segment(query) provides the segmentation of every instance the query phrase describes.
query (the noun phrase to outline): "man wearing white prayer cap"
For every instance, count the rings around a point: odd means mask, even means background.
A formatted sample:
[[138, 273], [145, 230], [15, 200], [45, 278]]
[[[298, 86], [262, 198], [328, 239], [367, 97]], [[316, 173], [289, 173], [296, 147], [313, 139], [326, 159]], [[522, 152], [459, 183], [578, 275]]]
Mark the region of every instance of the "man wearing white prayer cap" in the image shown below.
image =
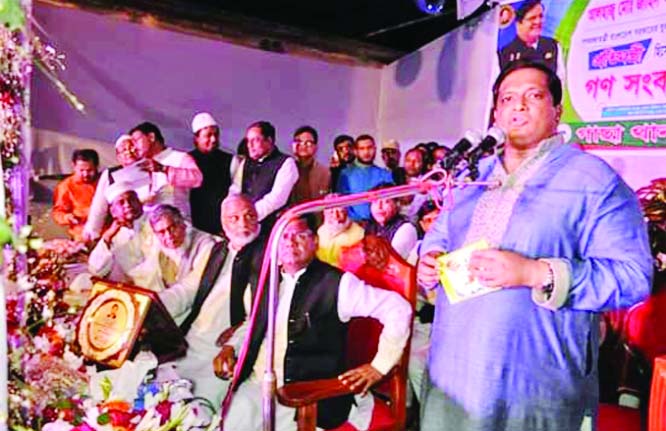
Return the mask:
[[203, 176], [203, 180], [200, 186], [190, 189], [189, 199], [191, 212], [192, 225], [196, 228], [212, 234], [221, 234], [222, 228], [220, 222], [220, 209], [222, 200], [228, 193], [231, 182], [231, 170], [233, 159], [232, 155], [219, 149], [220, 139], [219, 141], [220, 129], [218, 123], [210, 113], [202, 112], [195, 115], [192, 121], [191, 126], [195, 148], [189, 152]]
[[109, 206], [112, 218], [112, 223], [104, 233], [91, 253], [88, 263], [90, 274], [100, 277], [105, 277], [111, 281], [135, 283], [134, 270], [143, 260], [143, 250], [150, 247], [154, 240], [152, 232], [143, 212], [142, 205], [135, 190], [136, 184], [128, 182], [115, 182], [106, 188], [104, 195], [105, 201]]
[[201, 130], [208, 127], [214, 128], [218, 128], [219, 132], [219, 127], [217, 122], [211, 114], [206, 112], [202, 112], [195, 115], [192, 121], [192, 133], [197, 134]]
[[91, 241], [99, 238], [103, 231], [106, 223], [109, 210], [109, 206], [105, 197], [105, 193], [110, 184], [114, 183], [113, 173], [136, 162], [138, 157], [135, 151], [131, 136], [122, 133], [116, 140], [114, 145], [116, 155], [119, 165], [111, 167], [103, 171], [100, 177], [91, 205], [89, 215], [83, 230], [83, 236], [86, 241]]

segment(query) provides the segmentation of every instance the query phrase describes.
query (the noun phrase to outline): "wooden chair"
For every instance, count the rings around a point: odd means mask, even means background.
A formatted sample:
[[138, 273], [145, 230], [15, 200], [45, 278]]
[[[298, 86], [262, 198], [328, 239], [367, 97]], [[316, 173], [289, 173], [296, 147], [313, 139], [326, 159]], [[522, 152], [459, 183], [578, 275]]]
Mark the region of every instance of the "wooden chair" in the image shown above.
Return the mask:
[[630, 408], [612, 404], [599, 404], [599, 431], [611, 431], [615, 430], [630, 431], [644, 429], [649, 417], [649, 431], [666, 431], [666, 405], [666, 384], [661, 374], [666, 372], [666, 348], [666, 291], [660, 291], [644, 301], [631, 307], [624, 318], [623, 336], [627, 353], [619, 391], [637, 396], [642, 404], [640, 409]]
[[666, 356], [661, 356], [655, 359], [650, 396], [648, 431], [661, 431], [666, 430]]
[[[353, 273], [371, 285], [397, 292], [403, 296], [414, 308], [416, 299], [416, 270], [397, 254], [386, 240], [372, 236], [368, 236], [360, 242], [344, 250], [341, 257], [340, 266], [343, 270]], [[405, 424], [405, 406], [407, 383], [407, 365], [409, 353], [409, 341], [398, 364], [373, 389], [375, 396], [375, 405], [369, 430], [376, 431], [403, 431]], [[298, 382], [286, 385], [278, 389], [278, 400], [283, 404], [297, 409], [298, 431], [314, 431], [316, 427], [317, 400], [345, 395], [352, 393], [349, 388], [341, 383], [337, 378]], [[348, 369], [370, 362], [376, 353], [381, 324], [374, 319], [366, 318], [356, 318], [349, 322], [346, 356], [346, 364]], [[334, 431], [355, 431], [351, 424], [345, 423]]]

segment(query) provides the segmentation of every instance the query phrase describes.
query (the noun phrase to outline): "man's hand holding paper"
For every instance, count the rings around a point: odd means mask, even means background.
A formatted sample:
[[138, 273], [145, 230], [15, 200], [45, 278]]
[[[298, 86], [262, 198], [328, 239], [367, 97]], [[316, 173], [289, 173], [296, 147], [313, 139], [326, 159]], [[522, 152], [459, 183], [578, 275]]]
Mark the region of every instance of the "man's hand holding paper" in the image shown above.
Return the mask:
[[470, 275], [479, 280], [482, 285], [489, 287], [518, 287], [522, 286], [537, 287], [547, 278], [548, 266], [545, 262], [527, 258], [521, 254], [510, 251], [495, 249], [487, 249], [473, 252], [470, 257], [469, 266]]

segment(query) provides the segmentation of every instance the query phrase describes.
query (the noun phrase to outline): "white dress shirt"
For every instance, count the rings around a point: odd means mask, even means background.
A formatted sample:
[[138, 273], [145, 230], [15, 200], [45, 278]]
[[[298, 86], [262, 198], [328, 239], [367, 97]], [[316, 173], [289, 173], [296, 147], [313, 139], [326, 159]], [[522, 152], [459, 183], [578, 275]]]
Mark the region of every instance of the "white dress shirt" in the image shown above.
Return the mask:
[[204, 179], [193, 158], [187, 153], [170, 148], [166, 148], [152, 158], [166, 167], [166, 172], [152, 172], [151, 178], [150, 192], [151, 196], [148, 201], [144, 203], [144, 208], [148, 211], [160, 204], [169, 204], [178, 208], [186, 219], [190, 221], [189, 189], [200, 185]]
[[[220, 350], [215, 344], [220, 334], [230, 326], [230, 307], [231, 275], [234, 261], [237, 251], [230, 248], [217, 277], [197, 316], [186, 335], [188, 346], [187, 355], [173, 363], [179, 376], [193, 382], [194, 395], [204, 397], [218, 406], [228, 385], [227, 381], [220, 380], [215, 376], [212, 364], [213, 360]], [[159, 297], [171, 315], [178, 323], [182, 323], [189, 313], [199, 287], [199, 283], [194, 283], [192, 279], [187, 279], [159, 293]], [[244, 297], [244, 301], [246, 312], [250, 311], [251, 291], [247, 287]]]
[[147, 244], [151, 244], [155, 241], [153, 233], [144, 215], [138, 219], [134, 221], [132, 229], [121, 227], [109, 245], [101, 238], [91, 253], [88, 260], [88, 270], [93, 276], [105, 277], [113, 281], [124, 282], [132, 281], [129, 275], [132, 269], [143, 261], [144, 256], [142, 249]]
[[[351, 273], [344, 273], [340, 280], [337, 309], [339, 319], [343, 322], [347, 322], [353, 317], [371, 317], [377, 319], [383, 326], [379, 340], [377, 352], [371, 363], [374, 368], [385, 376], [400, 358], [410, 333], [411, 321], [411, 307], [401, 296], [394, 292], [370, 286]], [[276, 318], [276, 331], [274, 355], [274, 362], [278, 388], [284, 385], [284, 361], [288, 343], [287, 339], [289, 312], [296, 283], [306, 269], [302, 269], [292, 276], [283, 273], [282, 281], [279, 286], [279, 297]], [[256, 410], [256, 406], [241, 406], [250, 402], [261, 404], [261, 398], [258, 392], [255, 396], [248, 396], [242, 386], [247, 386], [254, 389], [259, 388], [257, 384], [264, 375], [266, 343], [265, 339], [260, 348], [250, 381], [243, 383], [238, 390], [242, 393], [242, 402], [233, 402], [229, 416], [235, 418]], [[374, 402], [372, 396], [363, 397], [355, 395], [356, 405], [352, 406], [348, 420], [355, 425], [357, 429], [367, 429], [371, 419]], [[236, 332], [228, 344], [238, 351], [247, 329], [247, 320]]]
[[391, 241], [391, 245], [403, 259], [407, 259], [411, 251], [412, 251], [418, 240], [418, 234], [415, 226], [411, 223], [404, 223], [395, 233]]

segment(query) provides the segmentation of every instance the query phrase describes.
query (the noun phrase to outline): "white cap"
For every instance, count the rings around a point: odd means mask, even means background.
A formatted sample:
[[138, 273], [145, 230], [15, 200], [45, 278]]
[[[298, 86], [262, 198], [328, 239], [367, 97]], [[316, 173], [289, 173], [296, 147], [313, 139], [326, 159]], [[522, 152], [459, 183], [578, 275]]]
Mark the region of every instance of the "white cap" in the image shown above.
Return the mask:
[[114, 200], [123, 194], [129, 191], [136, 191], [137, 185], [133, 183], [129, 182], [124, 182], [115, 182], [107, 187], [105, 191], [105, 197], [108, 204], [112, 204]]
[[218, 124], [211, 114], [204, 112], [195, 115], [192, 121], [192, 132], [196, 134], [200, 130], [206, 127], [213, 126], [218, 126]]
[[381, 149], [394, 149], [400, 151], [400, 145], [398, 141], [394, 139], [390, 139], [388, 140], [383, 143]]
[[114, 147], [117, 148], [125, 141], [128, 140], [132, 141], [132, 137], [130, 135], [124, 134], [120, 136], [119, 136], [115, 142]]

